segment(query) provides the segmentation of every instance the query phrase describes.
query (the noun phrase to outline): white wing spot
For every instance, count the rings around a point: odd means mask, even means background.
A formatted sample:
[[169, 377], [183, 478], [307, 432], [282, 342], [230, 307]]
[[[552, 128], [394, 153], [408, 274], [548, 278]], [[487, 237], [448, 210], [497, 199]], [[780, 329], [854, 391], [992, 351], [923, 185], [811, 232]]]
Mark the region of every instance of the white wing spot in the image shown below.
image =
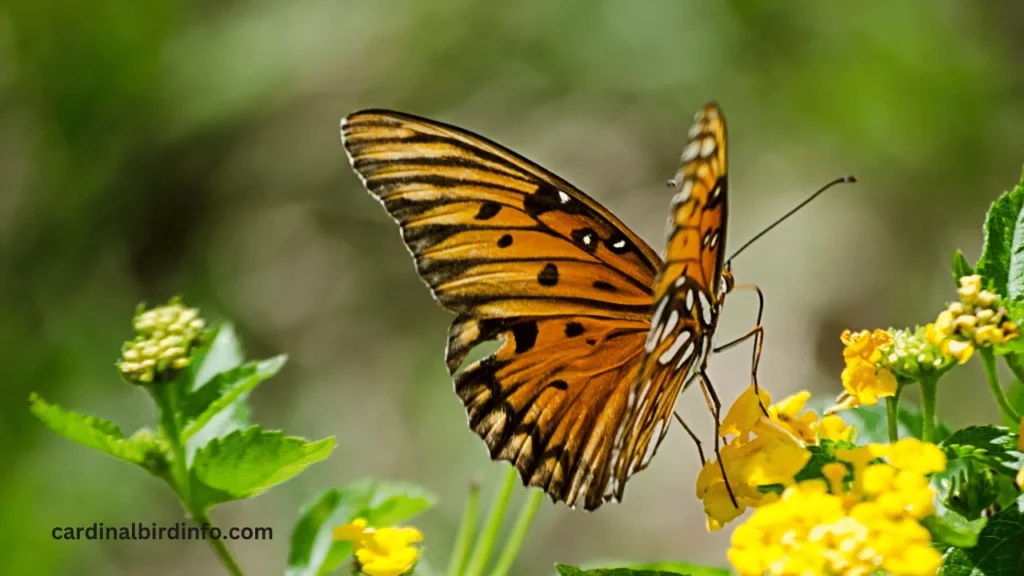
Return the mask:
[[630, 392], [627, 402], [627, 409], [631, 409], [635, 406], [636, 396], [636, 391], [635, 386]]
[[593, 241], [592, 239], [592, 235], [588, 233], [584, 236], [582, 240], [585, 245], [589, 246], [591, 245]]
[[701, 144], [700, 153], [701, 158], [707, 158], [711, 156], [714, 152], [716, 148], [716, 143], [714, 138], [709, 137], [703, 139]]
[[669, 364], [679, 351], [691, 338], [690, 332], [684, 331], [679, 334], [671, 346], [662, 353], [658, 359], [658, 362], [663, 365]]
[[641, 404], [645, 402], [647, 395], [651, 388], [652, 380], [648, 379], [644, 385], [639, 395], [639, 401]]
[[693, 289], [688, 289], [686, 297], [686, 308], [687, 312], [692, 311], [694, 303], [694, 293]]
[[708, 246], [712, 249], [715, 249], [718, 244], [719, 238], [719, 232], [717, 229], [711, 236]]
[[712, 305], [703, 291], [699, 291], [698, 294], [700, 300], [700, 304], [703, 321], [706, 327], [711, 325], [714, 317], [714, 311]]
[[709, 246], [710, 242], [710, 232], [706, 232], [708, 233], [705, 233], [702, 239], [702, 246], [706, 248], [707, 247]]
[[558, 193], [561, 203], [566, 204], [571, 200], [571, 197], [563, 191], [559, 190]]
[[661, 341], [667, 339], [677, 324], [679, 319], [679, 315], [676, 310], [672, 310], [665, 325], [665, 328], [662, 334]]
[[695, 141], [691, 141], [686, 147], [683, 152], [681, 158], [682, 162], [689, 162], [693, 160], [697, 157], [700, 147], [700, 142]]
[[626, 240], [623, 239], [616, 242], [611, 245], [616, 249], [621, 249], [626, 247]]
[[677, 370], [683, 367], [689, 360], [692, 356], [696, 347], [692, 341], [686, 348], [681, 355], [680, 360], [676, 363], [675, 369]]
[[685, 180], [679, 192], [674, 195], [672, 201], [672, 207], [686, 202], [690, 197], [692, 192], [693, 182], [690, 180]]
[[691, 139], [695, 138], [701, 131], [702, 127], [703, 127], [701, 123], [697, 122], [692, 125], [688, 132], [688, 138]]

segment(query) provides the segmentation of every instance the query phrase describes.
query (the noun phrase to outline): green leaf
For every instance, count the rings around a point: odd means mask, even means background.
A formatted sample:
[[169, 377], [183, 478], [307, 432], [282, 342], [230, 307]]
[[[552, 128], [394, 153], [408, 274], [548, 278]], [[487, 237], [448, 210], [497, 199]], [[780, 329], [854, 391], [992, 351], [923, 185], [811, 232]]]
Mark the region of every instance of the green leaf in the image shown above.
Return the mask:
[[993, 426], [973, 426], [957, 431], [940, 445], [947, 457], [946, 470], [932, 475], [932, 484], [937, 489], [940, 500], [945, 506], [969, 520], [979, 518], [994, 505], [1008, 507], [1016, 496], [1016, 491], [1013, 487], [1014, 476], [1024, 463], [1024, 455], [1017, 450], [1016, 434], [1010, 432], [1005, 428]]
[[203, 337], [207, 343], [197, 349], [193, 354], [193, 360], [189, 368], [193, 385], [191, 390], [196, 390], [202, 387], [219, 374], [237, 367], [242, 364], [244, 358], [241, 345], [236, 335], [232, 325], [225, 323], [212, 328]]
[[959, 278], [974, 274], [974, 269], [967, 261], [962, 252], [956, 248], [953, 258], [952, 270], [955, 288], [960, 288]]
[[69, 439], [102, 452], [119, 459], [139, 465], [158, 475], [166, 469], [166, 449], [153, 433], [147, 430], [142, 430], [131, 438], [126, 438], [116, 424], [98, 417], [67, 410], [57, 405], [49, 403], [33, 392], [29, 397], [30, 410], [51, 430]]
[[610, 568], [599, 568], [585, 569], [563, 564], [555, 564], [560, 576], [676, 576], [680, 575], [693, 576], [732, 576], [732, 572], [727, 569], [715, 567], [702, 566], [684, 562], [663, 562], [657, 563], [634, 564], [628, 567]]
[[369, 524], [375, 526], [394, 525], [409, 519], [432, 506], [436, 501], [435, 497], [418, 486], [404, 483], [363, 480], [338, 489], [331, 489], [322, 493], [304, 507], [292, 535], [288, 567], [288, 576], [310, 576], [329, 573], [337, 569], [351, 553], [351, 545], [347, 542], [332, 542], [332, 532], [334, 527], [343, 525], [359, 517], [366, 518]]
[[[194, 359], [186, 376], [190, 379], [184, 383], [190, 394], [199, 394], [217, 375], [238, 368], [243, 361], [242, 349], [231, 324], [223, 324], [212, 328], [204, 338], [206, 343], [195, 352]], [[188, 459], [190, 464], [196, 452], [215, 438], [222, 438], [235, 431], [247, 428], [251, 425], [248, 407], [245, 403], [248, 393], [242, 392], [236, 401], [215, 414], [202, 426], [197, 430], [193, 429], [185, 441]]]
[[285, 363], [287, 357], [282, 355], [267, 360], [249, 363], [218, 374], [211, 380], [187, 398], [184, 415], [188, 423], [183, 432], [183, 438], [188, 439], [198, 432], [216, 416], [230, 407], [260, 383], [276, 374]]
[[986, 525], [988, 519], [984, 517], [969, 520], [961, 514], [945, 507], [940, 500], [936, 507], [935, 513], [931, 516], [925, 518], [920, 522], [931, 534], [933, 542], [963, 548], [970, 548], [977, 544], [978, 537]]
[[941, 576], [1020, 576], [1024, 571], [1024, 514], [1015, 507], [1010, 507], [994, 515], [979, 535], [977, 544], [971, 548], [950, 547], [944, 552]]
[[981, 256], [977, 263], [976, 272], [983, 277], [984, 285], [1016, 300], [1024, 289], [1024, 255], [1022, 246], [1024, 242], [1023, 231], [1018, 230], [1024, 205], [1024, 186], [1019, 185], [1011, 191], [1004, 193], [991, 206], [986, 216], [984, 227], [985, 238]]
[[327, 457], [334, 448], [334, 437], [312, 442], [308, 442], [301, 438], [284, 436], [280, 431], [266, 431], [256, 425], [213, 440], [196, 453], [192, 465], [194, 480], [219, 493], [214, 499], [213, 494], [207, 494], [204, 508], [226, 501], [253, 497], [275, 485], [291, 478], [313, 464]]
[[556, 564], [560, 574], [582, 574], [586, 575], [601, 574], [627, 574], [638, 575], [662, 574], [697, 576], [732, 576], [733, 572], [724, 568], [705, 566], [684, 562], [663, 562], [635, 563], [605, 560], [588, 563], [584, 569], [561, 564]]

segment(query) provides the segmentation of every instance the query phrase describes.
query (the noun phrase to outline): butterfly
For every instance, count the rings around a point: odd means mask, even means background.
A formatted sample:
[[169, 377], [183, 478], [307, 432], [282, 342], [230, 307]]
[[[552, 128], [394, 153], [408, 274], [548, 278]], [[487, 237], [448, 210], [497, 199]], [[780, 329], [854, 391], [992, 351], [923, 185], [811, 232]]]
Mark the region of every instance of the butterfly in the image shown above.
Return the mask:
[[[718, 422], [719, 404], [704, 370], [721, 308], [734, 283], [724, 256], [728, 194], [725, 119], [713, 102], [696, 114], [675, 179], [665, 261], [611, 212], [564, 179], [492, 141], [457, 127], [391, 110], [363, 110], [341, 120], [342, 143], [364, 186], [396, 221], [419, 274], [439, 304], [457, 315], [449, 330], [445, 361], [473, 429], [485, 442], [493, 459], [512, 462], [526, 485], [541, 487], [554, 500], [593, 511], [607, 501], [621, 501], [627, 479], [647, 466], [667, 432], [677, 396], [697, 377]], [[460, 370], [472, 348], [489, 341], [500, 342], [496, 351]], [[743, 338], [761, 336], [759, 327]]]

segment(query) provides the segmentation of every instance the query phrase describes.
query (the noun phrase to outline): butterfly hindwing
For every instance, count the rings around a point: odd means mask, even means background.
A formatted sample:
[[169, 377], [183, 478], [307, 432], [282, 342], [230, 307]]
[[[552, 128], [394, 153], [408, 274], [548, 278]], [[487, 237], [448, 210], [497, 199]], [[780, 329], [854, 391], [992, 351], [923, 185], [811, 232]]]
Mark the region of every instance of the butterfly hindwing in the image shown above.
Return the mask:
[[[610, 494], [612, 433], [618, 428], [639, 366], [649, 328], [654, 279], [662, 263], [654, 251], [607, 210], [562, 179], [494, 143], [460, 129], [409, 115], [386, 111], [364, 111], [349, 116], [342, 123], [342, 136], [352, 164], [368, 188], [399, 224], [418, 271], [441, 305], [459, 314], [450, 329], [446, 358], [459, 396], [465, 404], [471, 428], [485, 440], [493, 457], [514, 463], [526, 483], [544, 488], [553, 499], [594, 510]], [[473, 347], [494, 339], [502, 343], [493, 354], [456, 373]]]

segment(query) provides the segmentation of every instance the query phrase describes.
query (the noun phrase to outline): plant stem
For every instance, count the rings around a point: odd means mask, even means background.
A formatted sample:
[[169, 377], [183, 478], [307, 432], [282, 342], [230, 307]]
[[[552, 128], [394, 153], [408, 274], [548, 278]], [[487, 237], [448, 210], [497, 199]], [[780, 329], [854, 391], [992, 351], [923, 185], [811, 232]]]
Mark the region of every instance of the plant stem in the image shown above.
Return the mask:
[[1014, 422], [1021, 422], [1021, 417], [1013, 408], [1010, 404], [1000, 383], [993, 351], [988, 347], [979, 349], [985, 374], [991, 390], [1000, 409], [1005, 417], [1010, 419]]
[[935, 422], [936, 416], [937, 390], [938, 376], [927, 376], [921, 380], [922, 400], [922, 423], [921, 440], [927, 442], [932, 442], [934, 437]]
[[518, 517], [511, 533], [493, 571], [491, 576], [505, 576], [510, 570], [515, 561], [517, 555], [526, 534], [532, 522], [533, 518], [543, 499], [544, 492], [538, 489], [529, 490], [527, 500]]
[[886, 414], [888, 438], [890, 443], [895, 443], [898, 439], [898, 407], [899, 401], [898, 396], [888, 397], [886, 399]]
[[518, 472], [513, 466], [509, 466], [502, 485], [496, 495], [483, 530], [475, 545], [465, 576], [482, 576], [490, 557], [495, 541], [500, 530], [505, 511], [512, 491], [517, 481]]
[[475, 481], [470, 487], [466, 505], [450, 558], [446, 576], [461, 576], [468, 560], [470, 546], [475, 528], [478, 508], [480, 487]]
[[[161, 426], [173, 452], [172, 473], [168, 481], [173, 491], [179, 496], [187, 513], [195, 524], [200, 527], [204, 524], [214, 526], [208, 515], [192, 502], [190, 486], [191, 481], [187, 458], [187, 449], [181, 438], [183, 426], [180, 417], [182, 413], [182, 384], [179, 380], [165, 383], [150, 384], [149, 390], [159, 408]], [[244, 576], [244, 573], [222, 540], [211, 536], [205, 539], [228, 571], [233, 576]]]
[[[231, 576], [244, 576], [244, 573], [226, 546], [221, 539], [210, 537], [206, 539]], [[199, 510], [191, 510], [191, 514], [196, 524], [200, 526], [206, 524], [213, 527], [213, 523], [207, 514]]]

